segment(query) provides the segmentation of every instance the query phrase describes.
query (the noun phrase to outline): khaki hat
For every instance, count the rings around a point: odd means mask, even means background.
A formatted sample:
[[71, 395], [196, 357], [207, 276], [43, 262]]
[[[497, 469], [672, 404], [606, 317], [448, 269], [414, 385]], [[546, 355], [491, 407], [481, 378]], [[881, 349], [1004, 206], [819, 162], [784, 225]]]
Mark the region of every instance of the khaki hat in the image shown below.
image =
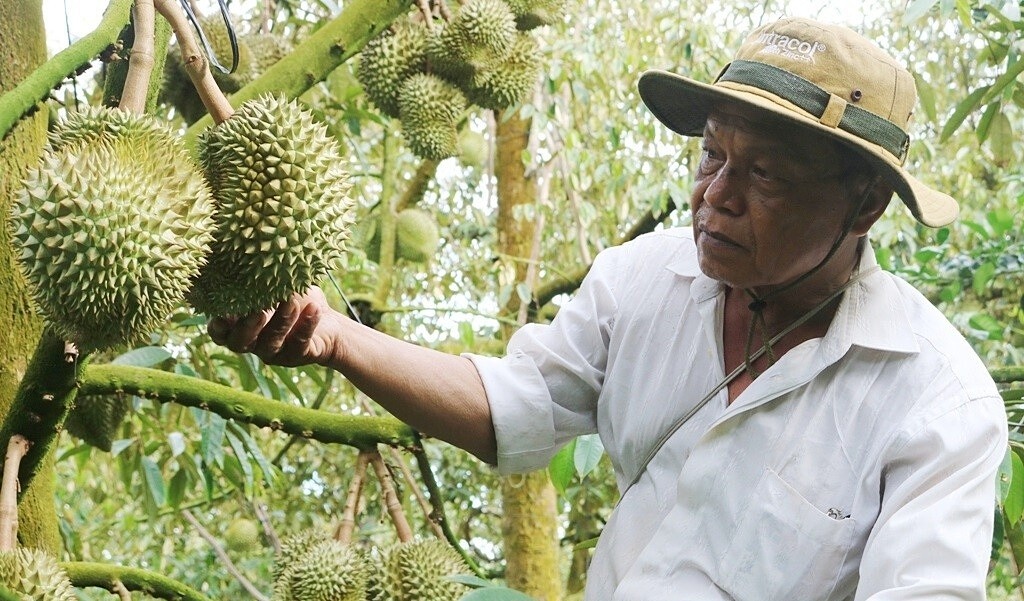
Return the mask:
[[709, 113], [721, 101], [733, 101], [765, 110], [791, 122], [825, 133], [861, 152], [882, 174], [919, 222], [934, 228], [951, 223], [960, 211], [956, 200], [927, 186], [903, 169], [910, 140], [905, 129], [917, 99], [913, 76], [884, 51], [851, 29], [802, 18], [787, 18], [758, 28], [748, 36], [735, 57], [711, 86], [671, 72], [651, 70], [642, 74], [637, 85], [642, 99], [655, 116], [673, 131], [688, 136], [701, 136]]

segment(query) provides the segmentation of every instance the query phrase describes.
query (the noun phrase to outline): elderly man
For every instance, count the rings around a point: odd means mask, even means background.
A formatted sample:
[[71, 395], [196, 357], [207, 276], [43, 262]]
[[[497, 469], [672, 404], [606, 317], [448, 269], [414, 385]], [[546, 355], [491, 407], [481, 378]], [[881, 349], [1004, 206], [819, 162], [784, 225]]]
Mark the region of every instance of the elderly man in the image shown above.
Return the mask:
[[588, 600], [698, 600], [982, 599], [992, 528], [995, 472], [1005, 450], [1006, 426], [1001, 400], [982, 363], [952, 326], [910, 285], [878, 269], [866, 235], [895, 192], [920, 223], [938, 227], [955, 219], [956, 201], [924, 185], [902, 168], [910, 141], [905, 129], [916, 99], [912, 76], [888, 55], [849, 29], [802, 19], [787, 19], [756, 29], [713, 85], [658, 70], [641, 75], [641, 97], [660, 121], [679, 134], [702, 136], [703, 153], [695, 174], [692, 229], [659, 231], [600, 254], [578, 293], [550, 325], [528, 325], [513, 336], [505, 358], [446, 355], [401, 342], [354, 323], [328, 307], [318, 289], [284, 303], [276, 311], [210, 322], [210, 335], [233, 350], [254, 352], [268, 362], [289, 365], [314, 362], [336, 368], [400, 418], [511, 472], [542, 468], [562, 444], [580, 434], [598, 432], [611, 459], [622, 495], [596, 549], [587, 587]]

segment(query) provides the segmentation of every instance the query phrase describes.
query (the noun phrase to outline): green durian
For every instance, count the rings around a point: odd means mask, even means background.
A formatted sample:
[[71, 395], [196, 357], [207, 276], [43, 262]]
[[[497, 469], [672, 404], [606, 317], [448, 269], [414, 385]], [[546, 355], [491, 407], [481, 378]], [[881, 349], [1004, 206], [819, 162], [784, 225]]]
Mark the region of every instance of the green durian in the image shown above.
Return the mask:
[[261, 530], [258, 524], [253, 520], [246, 518], [236, 518], [226, 528], [223, 536], [225, 545], [228, 549], [240, 553], [245, 553], [253, 551], [260, 547], [260, 536]]
[[381, 560], [376, 562], [377, 571], [370, 579], [367, 600], [372, 601], [456, 601], [471, 590], [466, 585], [450, 580], [450, 576], [469, 573], [469, 569], [462, 557], [445, 542], [435, 539], [428, 539], [397, 544], [381, 552]]
[[489, 145], [485, 136], [481, 133], [470, 129], [466, 127], [459, 134], [458, 139], [459, 151], [458, 158], [463, 165], [470, 167], [479, 167], [483, 165], [487, 158], [489, 153]]
[[531, 35], [527, 33], [519, 33], [516, 37], [515, 45], [505, 60], [486, 71], [473, 78], [467, 96], [471, 102], [483, 108], [501, 110], [524, 101], [533, 90], [540, 72], [541, 62], [539, 47]]
[[370, 569], [364, 556], [353, 546], [329, 538], [308, 548], [287, 568], [284, 597], [286, 601], [362, 601], [366, 599], [366, 590]]
[[64, 423], [65, 429], [71, 434], [81, 439], [89, 445], [107, 452], [111, 451], [113, 441], [119, 438], [120, 429], [130, 408], [130, 400], [123, 395], [98, 395], [96, 396], [78, 396]]
[[39, 549], [18, 548], [17, 550], [0, 553], [0, 579], [7, 588], [23, 596], [27, 601], [76, 601], [77, 597], [66, 573], [59, 565], [55, 558]]
[[326, 532], [315, 528], [308, 528], [284, 537], [280, 542], [280, 549], [276, 555], [272, 571], [272, 578], [275, 584], [275, 590], [277, 590], [279, 582], [283, 582], [289, 567], [295, 564], [298, 558], [308, 549], [330, 539], [330, 535]]
[[252, 54], [247, 42], [247, 38], [236, 37], [236, 42], [238, 49], [238, 60], [234, 70], [226, 74], [212, 64], [214, 58], [226, 69], [231, 69], [233, 57], [229, 33], [220, 14], [206, 17], [202, 17], [199, 21], [213, 54], [210, 58], [210, 71], [221, 90], [227, 93], [232, 93], [237, 91], [254, 79]]
[[554, 24], [564, 18], [566, 6], [566, 0], [505, 0], [515, 16], [517, 28], [522, 31], [533, 29], [537, 27]]
[[353, 219], [349, 183], [339, 143], [309, 111], [293, 100], [266, 95], [245, 103], [226, 121], [202, 134], [198, 152], [215, 200], [215, 231], [208, 262], [196, 280], [187, 300], [198, 310], [210, 315], [241, 315], [273, 307], [295, 292], [302, 292], [325, 277], [343, 255]]
[[415, 74], [404, 82], [399, 93], [399, 114], [404, 134], [412, 152], [422, 158], [440, 160], [458, 154], [458, 139], [457, 122], [468, 105], [462, 92], [451, 84], [431, 74]]
[[464, 62], [476, 69], [484, 69], [504, 59], [511, 49], [515, 39], [516, 29], [515, 17], [507, 4], [502, 0], [467, 0], [459, 9], [439, 34], [439, 39], [443, 55]]
[[363, 87], [368, 99], [384, 114], [394, 118], [399, 117], [399, 90], [405, 80], [414, 74], [423, 72], [426, 68], [428, 35], [426, 27], [408, 20], [395, 22], [390, 29], [386, 30], [366, 44], [362, 51], [356, 73], [357, 79]]
[[427, 72], [434, 74], [460, 88], [468, 86], [478, 69], [464, 60], [455, 49], [449, 47], [445, 42], [444, 32], [449, 27], [441, 21], [428, 35], [426, 44]]
[[13, 202], [13, 237], [19, 248], [18, 257], [39, 310], [56, 333], [87, 351], [143, 340], [180, 304], [192, 278], [199, 272], [211, 238], [213, 206], [208, 188], [180, 138], [147, 116], [127, 116], [117, 109], [97, 108], [79, 114], [60, 126], [38, 166], [29, 170]]
[[396, 218], [396, 256], [409, 261], [419, 263], [426, 263], [435, 256], [440, 242], [440, 236], [438, 224], [430, 213], [416, 208], [408, 208], [399, 212]]
[[252, 73], [254, 78], [260, 76], [271, 66], [289, 54], [293, 48], [292, 44], [288, 39], [281, 35], [273, 33], [255, 34], [246, 35], [243, 39], [251, 57]]

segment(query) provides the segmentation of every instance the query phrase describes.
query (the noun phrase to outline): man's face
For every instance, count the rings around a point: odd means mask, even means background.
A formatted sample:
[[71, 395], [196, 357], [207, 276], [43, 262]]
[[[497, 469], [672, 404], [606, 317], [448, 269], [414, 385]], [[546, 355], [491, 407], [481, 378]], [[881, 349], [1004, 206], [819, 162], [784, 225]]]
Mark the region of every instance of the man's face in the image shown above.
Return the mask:
[[844, 221], [853, 204], [840, 177], [845, 166], [835, 144], [818, 135], [794, 126], [766, 120], [759, 111], [734, 105], [717, 108], [709, 117], [703, 136], [703, 151], [691, 200], [694, 214], [693, 225], [701, 269], [707, 275], [736, 288], [750, 288], [785, 284], [816, 266], [824, 257], [842, 230]]

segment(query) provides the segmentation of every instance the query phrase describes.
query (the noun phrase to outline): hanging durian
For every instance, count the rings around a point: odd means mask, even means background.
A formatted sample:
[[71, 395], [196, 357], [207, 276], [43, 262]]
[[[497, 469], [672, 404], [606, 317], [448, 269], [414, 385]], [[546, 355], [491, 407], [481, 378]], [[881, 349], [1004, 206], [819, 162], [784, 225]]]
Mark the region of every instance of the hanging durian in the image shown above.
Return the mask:
[[436, 253], [440, 242], [440, 235], [437, 222], [429, 212], [414, 208], [408, 208], [399, 212], [396, 218], [396, 256], [409, 261], [419, 263], [425, 263], [430, 261]]
[[487, 158], [489, 153], [489, 147], [487, 139], [482, 133], [474, 131], [466, 127], [460, 133], [458, 139], [459, 150], [458, 157], [461, 163], [468, 167], [479, 167], [483, 165]]
[[505, 0], [515, 16], [517, 28], [522, 31], [533, 29], [537, 27], [554, 24], [562, 19], [565, 14], [566, 0]]
[[64, 423], [65, 430], [92, 446], [107, 452], [111, 451], [113, 441], [119, 438], [120, 429], [130, 408], [130, 401], [124, 395], [106, 395], [84, 396], [78, 395]]
[[275, 33], [268, 33], [264, 34], [250, 34], [242, 38], [249, 52], [251, 59], [251, 73], [253, 78], [258, 77], [271, 66], [289, 54], [293, 48], [291, 42], [283, 36]]
[[226, 528], [223, 536], [225, 545], [228, 549], [240, 553], [247, 553], [255, 550], [260, 547], [260, 526], [254, 521], [247, 518], [235, 518]]
[[27, 601], [77, 601], [77, 597], [66, 573], [59, 565], [55, 558], [44, 551], [36, 549], [20, 548], [15, 550], [0, 553], [0, 580], [11, 591], [21, 594]]
[[276, 594], [281, 596], [282, 601], [364, 601], [366, 597], [370, 568], [364, 556], [353, 546], [331, 539], [327, 539], [312, 545], [296, 556], [292, 563], [284, 570], [281, 584], [275, 588]]
[[368, 42], [362, 50], [356, 75], [368, 98], [381, 112], [390, 117], [395, 118], [399, 117], [398, 94], [402, 83], [413, 74], [423, 72], [426, 67], [428, 32], [424, 26], [408, 20], [402, 20], [393, 24], [390, 29]]
[[397, 544], [381, 552], [381, 560], [376, 563], [377, 569], [371, 577], [367, 590], [367, 601], [457, 601], [470, 590], [468, 586], [452, 580], [451, 576], [468, 573], [469, 569], [461, 556], [445, 542], [435, 539], [428, 539]]
[[457, 122], [467, 107], [466, 99], [462, 92], [451, 84], [431, 74], [415, 74], [404, 82], [399, 93], [399, 114], [402, 124], [403, 132], [412, 152], [422, 158], [438, 160], [457, 155], [458, 151], [458, 137]]
[[337, 140], [328, 134], [326, 126], [315, 120], [310, 111], [283, 97], [265, 95], [242, 105], [228, 120], [203, 133], [199, 143], [200, 157], [215, 200], [215, 233], [208, 262], [196, 280], [187, 300], [198, 310], [210, 315], [244, 315], [257, 310], [273, 308], [279, 302], [318, 283], [334, 268], [344, 252], [352, 217], [353, 200], [347, 195], [350, 187]]
[[467, 95], [471, 102], [483, 108], [501, 110], [517, 104], [525, 100], [534, 88], [540, 72], [541, 62], [540, 52], [537, 43], [529, 33], [519, 33], [516, 37], [516, 42], [506, 59], [492, 68], [477, 75], [473, 79]]
[[501, 0], [469, 0], [461, 6], [439, 35], [439, 40], [444, 56], [463, 61], [477, 70], [484, 69], [504, 59], [511, 49], [515, 38], [516, 28], [515, 17], [507, 4]]
[[209, 191], [180, 138], [149, 117], [131, 115], [116, 109], [96, 108], [76, 114], [59, 127], [38, 166], [29, 170], [13, 201], [13, 237], [20, 247], [19, 259], [40, 311], [57, 334], [87, 351], [143, 340], [181, 303], [189, 284], [203, 262], [211, 236], [212, 204]]
[[254, 79], [252, 54], [247, 42], [247, 38], [236, 37], [236, 43], [238, 51], [238, 59], [234, 70], [229, 73], [224, 73], [213, 65], [214, 58], [226, 69], [231, 69], [233, 54], [228, 30], [220, 14], [207, 17], [201, 17], [200, 24], [214, 54], [210, 56], [210, 71], [221, 90], [226, 93], [232, 93], [240, 89]]

